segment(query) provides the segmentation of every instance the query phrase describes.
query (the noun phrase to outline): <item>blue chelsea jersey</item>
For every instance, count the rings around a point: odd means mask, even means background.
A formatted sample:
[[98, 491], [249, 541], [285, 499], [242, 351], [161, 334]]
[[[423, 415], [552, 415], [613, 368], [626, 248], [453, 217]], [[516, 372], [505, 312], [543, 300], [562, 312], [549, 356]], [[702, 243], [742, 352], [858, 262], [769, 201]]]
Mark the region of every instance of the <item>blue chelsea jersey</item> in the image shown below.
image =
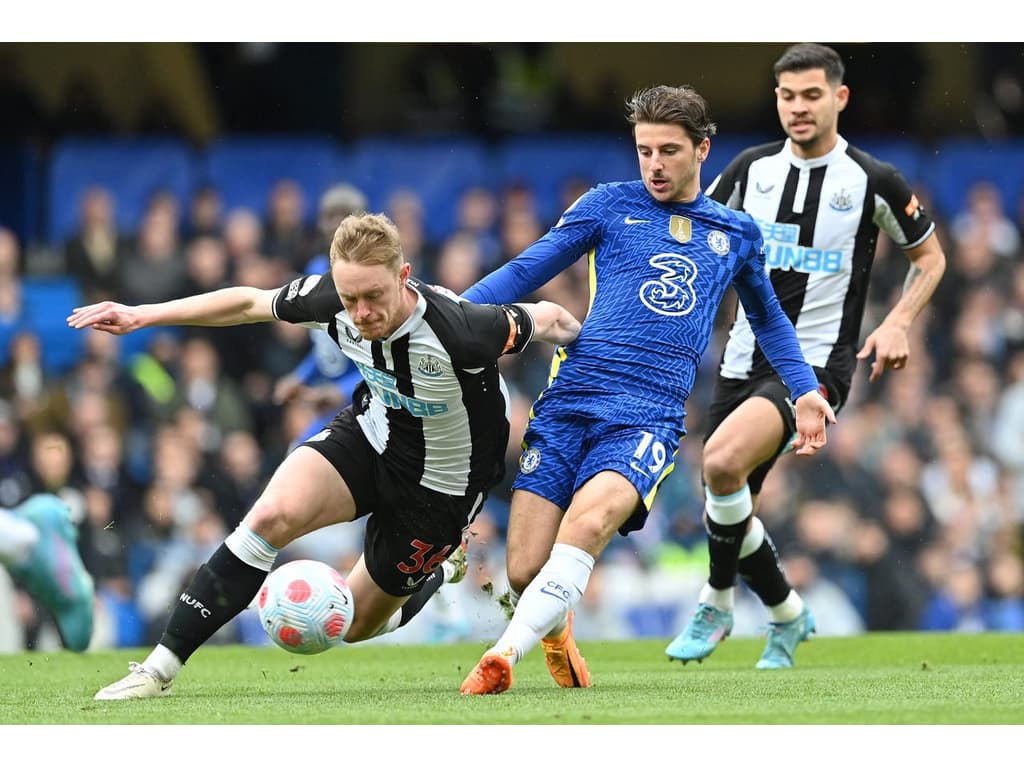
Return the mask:
[[765, 268], [762, 237], [753, 219], [746, 213], [730, 209], [700, 194], [692, 203], [658, 203], [639, 180], [598, 185], [583, 195], [548, 233], [507, 264], [469, 289], [463, 296], [477, 302], [507, 303], [535, 290], [587, 253], [589, 263], [590, 307], [578, 338], [556, 353], [551, 386], [570, 393], [630, 395], [683, 409], [712, 330], [720, 302], [729, 286], [734, 284], [746, 311], [753, 314], [755, 324], [772, 321], [763, 334], [786, 382], [800, 394], [817, 385], [794, 340], [789, 344], [777, 320], [784, 319]]

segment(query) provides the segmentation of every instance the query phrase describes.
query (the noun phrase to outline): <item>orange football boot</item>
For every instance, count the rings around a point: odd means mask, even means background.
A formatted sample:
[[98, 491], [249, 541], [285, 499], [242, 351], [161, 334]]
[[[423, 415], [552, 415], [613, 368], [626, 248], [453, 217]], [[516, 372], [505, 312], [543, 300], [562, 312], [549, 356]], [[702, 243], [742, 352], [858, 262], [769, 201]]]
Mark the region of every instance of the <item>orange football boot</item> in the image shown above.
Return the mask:
[[557, 638], [543, 638], [541, 642], [549, 672], [553, 679], [563, 688], [585, 688], [591, 686], [591, 677], [584, 658], [580, 653], [572, 634], [573, 612], [570, 612], [566, 626]]

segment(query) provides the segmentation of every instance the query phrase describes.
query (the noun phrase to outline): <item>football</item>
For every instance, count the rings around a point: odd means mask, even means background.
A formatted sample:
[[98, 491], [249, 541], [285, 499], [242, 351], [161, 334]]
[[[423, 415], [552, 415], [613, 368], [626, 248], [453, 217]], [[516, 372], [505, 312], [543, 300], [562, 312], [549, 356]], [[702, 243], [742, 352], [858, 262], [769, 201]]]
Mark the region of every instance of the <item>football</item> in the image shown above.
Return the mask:
[[354, 613], [354, 600], [350, 589], [343, 576], [327, 564], [313, 560], [295, 560], [281, 566], [271, 572], [258, 594], [258, 611], [263, 628], [274, 643], [288, 652], [305, 655], [318, 654], [341, 644], [350, 627]]

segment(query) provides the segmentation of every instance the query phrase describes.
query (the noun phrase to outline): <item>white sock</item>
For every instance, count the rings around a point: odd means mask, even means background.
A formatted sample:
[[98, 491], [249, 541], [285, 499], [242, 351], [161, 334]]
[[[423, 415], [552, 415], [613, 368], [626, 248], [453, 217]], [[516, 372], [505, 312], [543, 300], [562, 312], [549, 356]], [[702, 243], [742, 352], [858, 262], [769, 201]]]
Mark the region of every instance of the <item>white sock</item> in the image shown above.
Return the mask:
[[716, 496], [709, 491], [705, 491], [705, 509], [710, 519], [721, 525], [734, 525], [742, 522], [751, 516], [753, 512], [753, 504], [750, 490], [748, 485], [744, 485], [740, 490], [725, 496]]
[[370, 637], [377, 637], [388, 634], [399, 628], [402, 616], [402, 612], [401, 609], [392, 614], [380, 629]]
[[721, 589], [715, 589], [711, 587], [709, 583], [705, 583], [699, 594], [698, 602], [710, 605], [715, 608], [722, 611], [731, 612], [734, 607], [734, 588]]
[[0, 508], [0, 563], [13, 566], [17, 566], [27, 561], [39, 540], [39, 530], [35, 525], [6, 509]]
[[225, 540], [224, 544], [231, 552], [243, 562], [252, 567], [269, 573], [272, 568], [278, 554], [279, 550], [269, 544], [257, 534], [243, 521], [236, 528]]
[[588, 553], [574, 546], [556, 543], [548, 560], [524, 591], [516, 607], [515, 613], [507, 628], [491, 650], [502, 653], [511, 649], [514, 653], [508, 658], [513, 665], [558, 625], [564, 626], [569, 612], [585, 591], [594, 563], [594, 558]]
[[791, 589], [784, 601], [774, 606], [769, 607], [772, 622], [777, 623], [789, 622], [795, 620], [803, 610], [804, 604], [803, 600], [795, 590]]
[[765, 538], [765, 527], [759, 518], [753, 516], [749, 529], [741, 543], [739, 555], [739, 559], [743, 559], [750, 556], [759, 549]]
[[164, 680], [169, 681], [174, 679], [182, 669], [183, 665], [179, 658], [169, 649], [165, 646], [158, 644], [151, 652], [143, 663], [143, 666], [154, 672]]

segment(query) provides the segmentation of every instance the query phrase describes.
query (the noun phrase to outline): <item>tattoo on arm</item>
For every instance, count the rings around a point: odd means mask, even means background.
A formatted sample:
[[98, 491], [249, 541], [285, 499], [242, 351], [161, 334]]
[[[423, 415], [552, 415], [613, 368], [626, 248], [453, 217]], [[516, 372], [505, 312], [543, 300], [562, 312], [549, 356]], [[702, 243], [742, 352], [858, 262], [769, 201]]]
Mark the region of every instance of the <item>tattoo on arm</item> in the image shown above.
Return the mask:
[[916, 278], [923, 272], [918, 266], [911, 264], [905, 279], [902, 292], [905, 296], [907, 294]]
[[937, 277], [933, 271], [922, 269], [915, 265], [911, 265], [904, 283], [901, 301], [909, 310], [915, 316], [923, 309], [933, 294], [938, 281]]

